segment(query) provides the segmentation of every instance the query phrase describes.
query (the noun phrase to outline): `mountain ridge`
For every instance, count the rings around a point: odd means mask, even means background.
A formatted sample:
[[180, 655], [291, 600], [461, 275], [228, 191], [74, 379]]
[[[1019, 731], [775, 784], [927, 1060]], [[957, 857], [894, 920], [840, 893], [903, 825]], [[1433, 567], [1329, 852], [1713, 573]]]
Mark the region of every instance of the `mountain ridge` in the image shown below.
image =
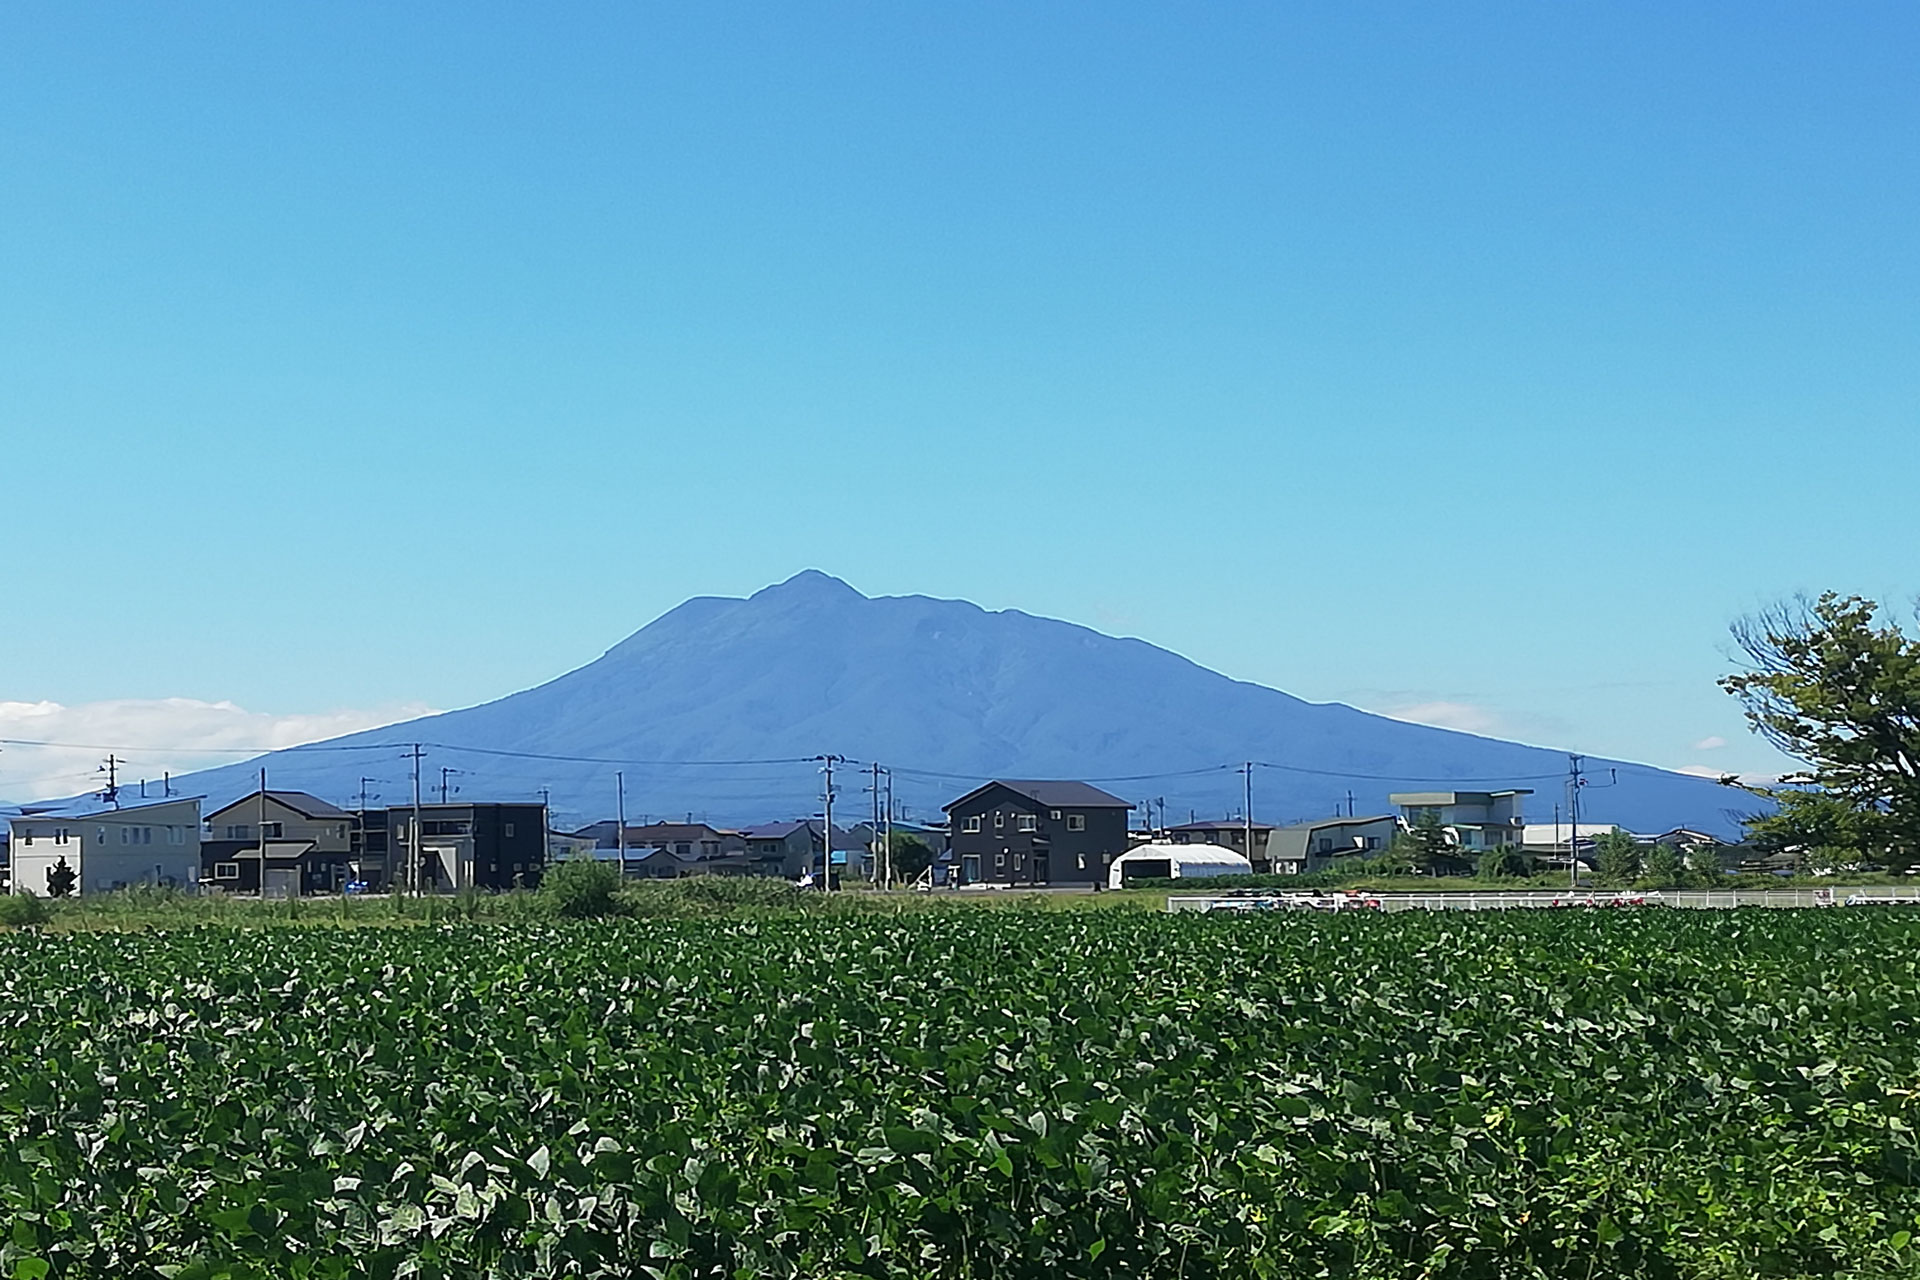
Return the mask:
[[[384, 804], [410, 801], [411, 779], [393, 771], [394, 745], [431, 741], [424, 781], [448, 767], [463, 800], [526, 799], [549, 787], [560, 826], [612, 816], [616, 768], [625, 770], [629, 816], [696, 813], [729, 824], [819, 812], [814, 758], [830, 753], [894, 768], [895, 793], [922, 819], [988, 776], [1106, 779], [1128, 799], [1166, 798], [1169, 814], [1222, 817], [1241, 808], [1240, 762], [1256, 760], [1254, 816], [1266, 821], [1325, 816], [1350, 788], [1366, 808], [1384, 812], [1389, 791], [1507, 783], [1536, 788], [1530, 819], [1545, 820], [1559, 792], [1566, 756], [1555, 750], [1402, 721], [1233, 678], [1142, 639], [1110, 636], [1073, 622], [921, 595], [871, 597], [816, 569], [742, 597], [698, 596], [682, 602], [579, 668], [489, 702], [185, 776], [175, 783], [218, 804], [251, 790], [263, 764], [274, 787], [298, 787], [339, 803], [354, 796], [361, 776], [377, 776]], [[1642, 830], [1687, 825], [1732, 835], [1737, 816], [1716, 783], [1630, 762], [1592, 760], [1592, 769], [1621, 771], [1598, 817]], [[866, 813], [871, 801], [848, 782], [836, 812]]]

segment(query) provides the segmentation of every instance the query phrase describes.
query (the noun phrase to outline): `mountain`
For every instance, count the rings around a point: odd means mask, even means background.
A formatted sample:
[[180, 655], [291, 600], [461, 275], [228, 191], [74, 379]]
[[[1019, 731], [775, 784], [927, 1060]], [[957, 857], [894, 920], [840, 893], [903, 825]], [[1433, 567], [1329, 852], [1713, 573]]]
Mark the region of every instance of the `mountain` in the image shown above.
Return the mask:
[[[989, 776], [1086, 778], [1130, 799], [1165, 798], [1168, 816], [1224, 817], [1241, 807], [1240, 761], [1254, 760], [1254, 816], [1282, 822], [1328, 814], [1350, 789], [1360, 812], [1386, 810], [1389, 791], [1518, 786], [1536, 790], [1528, 816], [1547, 821], [1563, 796], [1567, 757], [1556, 751], [1407, 723], [1230, 679], [1140, 640], [1114, 638], [1070, 623], [921, 596], [868, 598], [840, 580], [811, 570], [745, 599], [697, 598], [680, 605], [577, 671], [496, 701], [184, 777], [176, 786], [220, 803], [251, 790], [262, 764], [274, 788], [298, 788], [349, 805], [368, 776], [382, 803], [406, 803], [412, 792], [404, 746], [423, 742], [422, 791], [437, 797], [444, 767], [463, 800], [526, 799], [549, 787], [558, 826], [612, 816], [618, 770], [624, 772], [627, 817], [692, 815], [721, 823], [791, 818], [819, 809], [818, 755], [842, 754], [835, 814], [861, 815], [871, 808], [859, 766], [876, 760], [894, 769], [896, 798], [923, 818]], [[1644, 831], [1686, 825], [1730, 834], [1737, 826], [1732, 793], [1708, 781], [1637, 764], [1590, 759], [1596, 779], [1617, 769], [1617, 785], [1586, 793], [1584, 814]]]

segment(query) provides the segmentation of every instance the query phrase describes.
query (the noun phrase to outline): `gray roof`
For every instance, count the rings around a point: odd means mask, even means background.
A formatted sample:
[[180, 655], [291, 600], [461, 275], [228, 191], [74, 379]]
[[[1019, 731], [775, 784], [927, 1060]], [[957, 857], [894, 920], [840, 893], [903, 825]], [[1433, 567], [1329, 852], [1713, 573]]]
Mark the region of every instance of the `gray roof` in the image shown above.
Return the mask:
[[95, 794], [53, 804], [32, 804], [20, 806], [1, 816], [28, 818], [78, 818], [108, 816], [203, 799], [197, 795], [177, 795], [142, 798], [129, 794], [132, 789], [121, 785], [118, 800], [108, 801]]
[[1221, 819], [1196, 821], [1174, 826], [1167, 829], [1177, 832], [1216, 831], [1222, 830], [1233, 831], [1243, 831], [1248, 824], [1256, 831], [1271, 831], [1275, 824], [1253, 821], [1250, 825], [1239, 819]]
[[[344, 810], [311, 794], [300, 791], [268, 789], [265, 796], [307, 818], [349, 820], [353, 816]], [[208, 815], [210, 820], [250, 802], [257, 804], [261, 793], [255, 790], [226, 804]]]
[[1383, 822], [1394, 822], [1398, 819], [1393, 815], [1377, 815], [1373, 816], [1338, 816], [1292, 824], [1278, 829], [1284, 831], [1310, 831], [1347, 825], [1367, 825]]
[[1129, 809], [1133, 807], [1129, 802], [1084, 782], [1071, 780], [1025, 780], [993, 779], [942, 808], [947, 811], [994, 785], [1002, 786], [1047, 808], [1114, 808]]

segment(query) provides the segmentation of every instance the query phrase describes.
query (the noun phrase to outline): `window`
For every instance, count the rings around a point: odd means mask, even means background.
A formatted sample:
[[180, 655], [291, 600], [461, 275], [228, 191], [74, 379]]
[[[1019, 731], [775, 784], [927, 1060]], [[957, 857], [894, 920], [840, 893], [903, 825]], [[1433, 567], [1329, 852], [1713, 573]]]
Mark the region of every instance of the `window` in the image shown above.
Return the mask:
[[1325, 854], [1331, 853], [1335, 844], [1332, 839], [1328, 837], [1321, 837], [1318, 841], [1318, 852]]
[[1086, 819], [1084, 814], [1069, 814], [1066, 820], [1068, 831], [1084, 831], [1086, 827]]
[[961, 829], [963, 833], [979, 833], [982, 829], [982, 820], [979, 815], [963, 817]]
[[251, 838], [251, 827], [246, 824], [227, 825], [226, 832], [226, 838], [232, 840], [243, 840]]
[[54, 842], [58, 845], [63, 845], [69, 843], [70, 835], [69, 829], [65, 828], [57, 828], [54, 833]]
[[1023, 832], [1033, 832], [1037, 830], [1037, 816], [1030, 814], [1019, 814], [1017, 818], [1017, 830]]
[[1365, 837], [1364, 844], [1364, 849], [1369, 850], [1374, 850], [1379, 848], [1381, 842], [1379, 837], [1373, 836]]
[[1062, 810], [1055, 809], [1050, 812], [1051, 821], [1060, 821], [1062, 818]]
[[24, 845], [31, 846], [34, 841], [34, 834], [33, 829], [29, 828], [24, 831], [23, 841]]
[[279, 822], [262, 823], [263, 838], [274, 839], [282, 838], [283, 832], [283, 825]]
[[1086, 854], [1081, 853], [1076, 856], [1076, 865], [1079, 870], [1086, 870], [1087, 866], [1087, 859]]
[[1025, 860], [1023, 854], [1014, 854], [1014, 867], [1016, 871], [1020, 871], [1024, 870]]
[[124, 845], [131, 842], [131, 832], [129, 828], [125, 827], [119, 828], [120, 842]]
[[683, 841], [675, 843], [674, 848], [675, 855], [683, 858], [691, 855], [691, 843]]
[[505, 837], [510, 838], [515, 837], [515, 824], [511, 822], [507, 822], [503, 824], [503, 833]]
[[239, 864], [235, 862], [217, 862], [214, 867], [214, 879], [219, 880], [237, 880], [239, 876]]
[[1003, 811], [996, 810], [993, 815], [994, 821], [994, 826], [996, 830], [1001, 829], [1004, 825], [1005, 815]]
[[995, 854], [995, 870], [1004, 870], [1006, 865], [1006, 853], [1003, 851]]

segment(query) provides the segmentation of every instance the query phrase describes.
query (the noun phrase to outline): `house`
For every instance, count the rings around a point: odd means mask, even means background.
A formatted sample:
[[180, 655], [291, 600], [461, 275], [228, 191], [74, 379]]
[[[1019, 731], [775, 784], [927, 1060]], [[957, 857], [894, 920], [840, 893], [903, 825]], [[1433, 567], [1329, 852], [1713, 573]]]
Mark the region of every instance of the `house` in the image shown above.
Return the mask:
[[399, 886], [458, 891], [468, 888], [495, 890], [537, 886], [547, 859], [547, 807], [537, 803], [425, 803], [417, 809], [418, 835], [415, 831], [416, 811], [412, 805], [388, 807], [390, 880]]
[[[740, 855], [746, 853], [746, 841], [740, 832], [719, 829], [703, 823], [661, 823], [626, 826], [624, 844], [630, 850], [645, 848], [663, 848], [683, 861], [712, 860], [728, 855]], [[618, 821], [609, 820], [592, 824], [573, 833], [576, 837], [591, 838], [595, 847], [617, 847], [621, 844]]]
[[1470, 857], [1489, 849], [1517, 848], [1522, 842], [1526, 825], [1522, 813], [1522, 797], [1532, 794], [1531, 789], [1512, 789], [1496, 791], [1443, 791], [1390, 794], [1389, 801], [1401, 810], [1401, 820], [1410, 828], [1432, 821], [1449, 833], [1450, 841]]
[[[743, 839], [748, 873], [797, 879], [810, 871], [820, 873], [823, 847], [822, 822], [813, 818], [749, 826], [739, 833]], [[852, 842], [844, 829], [835, 826], [833, 833], [833, 865], [845, 871]], [[853, 850], [855, 867], [863, 866], [866, 850]]]
[[201, 797], [174, 797], [147, 802], [121, 800], [115, 792], [112, 799], [99, 796], [65, 804], [21, 806], [9, 819], [10, 891], [50, 897], [63, 883], [75, 894], [92, 894], [140, 884], [184, 888], [195, 883], [200, 865]]
[[352, 812], [353, 820], [349, 866], [353, 879], [377, 891], [389, 889], [389, 811], [383, 808], [362, 808]]
[[[269, 897], [339, 892], [353, 875], [355, 816], [307, 792], [270, 790], [253, 792], [210, 813], [205, 819], [201, 851], [200, 882], [222, 892], [260, 894], [264, 882]], [[262, 845], [265, 849], [265, 873], [262, 869]]]
[[1059, 780], [993, 780], [944, 806], [951, 824], [950, 853], [960, 884], [1105, 884], [1111, 860], [1128, 851], [1128, 802], [1084, 782]]
[[1527, 824], [1523, 829], [1522, 848], [1544, 865], [1566, 867], [1569, 841], [1576, 840], [1575, 855], [1583, 863], [1591, 865], [1595, 860], [1595, 841], [1597, 837], [1619, 831], [1629, 835], [1637, 846], [1649, 848], [1665, 844], [1675, 849], [1685, 858], [1691, 859], [1698, 853], [1710, 851], [1724, 860], [1724, 842], [1707, 833], [1679, 826], [1659, 833], [1627, 832], [1616, 824], [1580, 822], [1576, 836], [1571, 823], [1563, 820], [1555, 823]]
[[1249, 859], [1256, 872], [1264, 873], [1269, 870], [1268, 845], [1275, 827], [1271, 824], [1255, 822], [1251, 824], [1252, 852], [1248, 851], [1248, 824], [1241, 820], [1229, 819], [1194, 821], [1169, 828], [1166, 834], [1169, 842], [1175, 844], [1208, 844], [1234, 851]]
[[1352, 858], [1376, 856], [1388, 846], [1399, 829], [1399, 820], [1391, 815], [1335, 817], [1290, 825], [1275, 829], [1268, 846], [1272, 853], [1271, 867], [1276, 874], [1297, 874], [1326, 870]]

